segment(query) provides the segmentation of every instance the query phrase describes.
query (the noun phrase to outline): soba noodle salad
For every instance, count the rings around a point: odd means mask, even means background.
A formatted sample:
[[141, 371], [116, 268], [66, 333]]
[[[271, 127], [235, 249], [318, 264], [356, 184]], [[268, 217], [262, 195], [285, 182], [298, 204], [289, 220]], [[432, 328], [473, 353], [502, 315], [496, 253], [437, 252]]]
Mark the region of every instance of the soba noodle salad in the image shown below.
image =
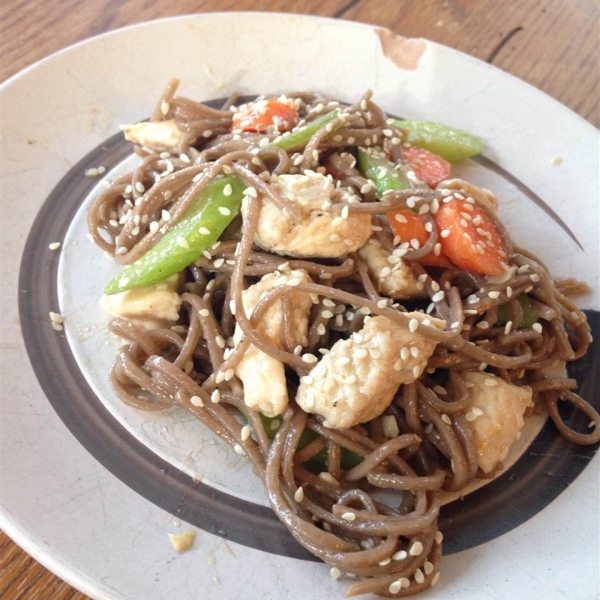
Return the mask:
[[[186, 409], [248, 460], [265, 485], [272, 509], [299, 543], [330, 566], [332, 576], [348, 578], [347, 596], [371, 593], [397, 597], [415, 594], [438, 583], [443, 537], [437, 526], [442, 494], [461, 491], [478, 479], [493, 478], [533, 413], [547, 411], [562, 435], [578, 445], [600, 441], [600, 416], [576, 391], [577, 382], [564, 376], [566, 363], [584, 355], [592, 339], [586, 318], [569, 297], [586, 291], [586, 286], [572, 279], [554, 281], [542, 261], [514, 242], [496, 214], [499, 201], [492, 192], [451, 176], [451, 163], [484, 151], [483, 143], [472, 135], [434, 123], [389, 119], [367, 93], [350, 107], [311, 92], [261, 96], [247, 103], [232, 97], [219, 111], [177, 94], [178, 81], [169, 83], [149, 121], [121, 127], [140, 158], [137, 168], [114, 181], [90, 206], [88, 221], [93, 241], [125, 268], [106, 287], [102, 305], [111, 318], [109, 329], [125, 340], [109, 375], [114, 392], [126, 403], [141, 410]], [[559, 415], [560, 403], [570, 403], [589, 417], [589, 429], [574, 432]]]

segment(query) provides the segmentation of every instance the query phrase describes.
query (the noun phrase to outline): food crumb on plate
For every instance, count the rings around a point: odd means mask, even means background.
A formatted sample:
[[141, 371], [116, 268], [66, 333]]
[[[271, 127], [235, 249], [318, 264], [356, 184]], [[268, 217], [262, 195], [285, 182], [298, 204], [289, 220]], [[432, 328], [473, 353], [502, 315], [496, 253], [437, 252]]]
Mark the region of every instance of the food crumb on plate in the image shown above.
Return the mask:
[[196, 534], [194, 530], [190, 530], [180, 534], [169, 534], [169, 537], [174, 549], [178, 552], [184, 552], [190, 549], [194, 542]]

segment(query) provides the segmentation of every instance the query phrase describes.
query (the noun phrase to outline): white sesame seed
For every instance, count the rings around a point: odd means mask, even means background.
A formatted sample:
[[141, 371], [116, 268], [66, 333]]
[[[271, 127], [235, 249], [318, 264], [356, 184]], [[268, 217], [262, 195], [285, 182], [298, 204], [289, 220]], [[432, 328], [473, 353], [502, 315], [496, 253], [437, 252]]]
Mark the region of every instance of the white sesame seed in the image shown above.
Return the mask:
[[410, 354], [410, 351], [408, 347], [402, 347], [400, 351], [401, 359], [403, 360], [407, 360]]
[[219, 207], [218, 208], [218, 212], [221, 214], [225, 216], [227, 216], [231, 215], [231, 211], [230, 209], [226, 207], [221, 206]]
[[421, 367], [418, 365], [417, 365], [413, 367], [412, 372], [414, 378], [417, 380], [421, 373]]
[[341, 239], [339, 235], [335, 233], [330, 235], [329, 240], [333, 243], [341, 242], [340, 241]]
[[392, 560], [402, 560], [406, 559], [408, 555], [406, 551], [402, 550], [401, 550], [396, 552], [396, 553], [392, 555]]
[[441, 531], [437, 531], [435, 534], [434, 538], [436, 543], [439, 544], [441, 544], [443, 539], [443, 535]]
[[445, 295], [445, 292], [443, 291], [437, 291], [432, 297], [432, 301], [435, 302], [440, 302], [444, 299]]
[[199, 311], [200, 316], [204, 317], [208, 317], [210, 314], [209, 310], [205, 308], [204, 308]]
[[323, 318], [328, 319], [333, 317], [333, 313], [332, 312], [328, 310], [324, 310], [322, 313]]
[[409, 330], [410, 332], [414, 332], [417, 331], [419, 323], [418, 320], [413, 318], [409, 322]]
[[344, 206], [342, 209], [341, 214], [341, 218], [343, 219], [347, 219], [349, 214], [349, 210], [348, 206]]
[[210, 398], [212, 403], [216, 403], [215, 404], [220, 402], [220, 391], [217, 389], [215, 389], [212, 393]]
[[383, 267], [379, 273], [379, 278], [383, 278], [388, 277], [391, 273], [392, 272], [390, 267]]
[[478, 416], [482, 416], [484, 413], [482, 409], [475, 407], [472, 410], [473, 413]]
[[140, 193], [144, 193], [145, 191], [145, 186], [140, 182], [136, 182], [135, 185], [135, 189]]
[[204, 227], [200, 227], [199, 230], [198, 230], [201, 235], [210, 235], [211, 233], [211, 232], [208, 228]]
[[59, 242], [52, 242], [54, 243], [50, 243], [48, 247], [49, 247], [50, 250], [57, 250], [59, 247], [60, 249], [61, 243]]
[[450, 234], [451, 233], [450, 230], [445, 229], [440, 232], [440, 237], [445, 238], [447, 238]]
[[198, 396], [195, 395], [190, 398], [190, 400], [191, 404], [198, 407], [204, 407], [204, 403], [202, 399]]
[[304, 497], [304, 492], [303, 487], [299, 487], [296, 491], [294, 495], [294, 497], [295, 501], [299, 503], [303, 501]]
[[246, 454], [242, 446], [238, 444], [235, 444], [234, 447], [234, 451], [238, 454], [242, 456], [245, 456]]
[[416, 358], [419, 356], [420, 352], [418, 347], [414, 346], [410, 348], [410, 353], [412, 357]]
[[489, 387], [494, 387], [498, 385], [499, 385], [497, 379], [493, 378], [489, 378], [485, 380], [485, 385]]
[[431, 587], [436, 587], [434, 586], [438, 583], [440, 576], [440, 572], [438, 571], [434, 576], [431, 581]]
[[342, 520], [343, 519], [349, 521], [354, 521], [356, 518], [356, 514], [352, 512], [346, 512], [341, 515]]
[[540, 277], [538, 274], [534, 273], [535, 274], [530, 275], [530, 280], [533, 282], [539, 282], [541, 278]]
[[452, 422], [450, 418], [447, 414], [442, 414], [441, 418], [444, 423], [448, 424], [452, 424]]
[[224, 380], [227, 381], [231, 380], [233, 378], [234, 374], [234, 370], [232, 369], [228, 369], [225, 373], [225, 375]]
[[377, 302], [377, 307], [382, 309], [387, 307], [387, 303], [388, 303], [386, 299], [382, 299]]
[[341, 575], [341, 571], [336, 567], [332, 567], [330, 570], [330, 574], [333, 579], [335, 580], [339, 579]]
[[476, 327], [480, 329], [488, 329], [489, 327], [489, 323], [486, 321], [482, 321], [478, 323], [477, 323]]
[[417, 568], [414, 575], [415, 581], [416, 583], [421, 584], [424, 582], [425, 578], [423, 573], [421, 569]]
[[244, 191], [244, 195], [250, 196], [254, 198], [256, 198], [258, 197], [258, 193], [255, 187], [249, 186]]
[[176, 240], [177, 244], [181, 247], [185, 249], [190, 249], [189, 243], [187, 241], [183, 236], [178, 236]]
[[499, 298], [500, 294], [500, 292], [498, 291], [490, 291], [488, 294], [489, 297], [493, 299], [495, 299]]
[[252, 431], [252, 427], [246, 425], [242, 428], [241, 433], [241, 437], [242, 441], [246, 441], [250, 436]]
[[305, 353], [307, 354], [302, 355], [302, 360], [307, 363], [310, 364], [314, 364], [314, 363], [318, 362], [318, 358], [314, 355], [309, 353]]
[[532, 325], [532, 329], [536, 332], [541, 334], [543, 330], [542, 325], [539, 323], [535, 323]]
[[470, 411], [471, 412], [467, 412], [465, 415], [466, 420], [470, 422], [474, 421], [477, 417], [477, 416], [474, 412]]
[[507, 335], [509, 334], [512, 328], [513, 323], [512, 321], [508, 321], [506, 324], [504, 331], [504, 334]]
[[391, 583], [388, 588], [390, 593], [394, 594], [398, 593], [401, 589], [402, 587], [401, 582], [398, 580]]

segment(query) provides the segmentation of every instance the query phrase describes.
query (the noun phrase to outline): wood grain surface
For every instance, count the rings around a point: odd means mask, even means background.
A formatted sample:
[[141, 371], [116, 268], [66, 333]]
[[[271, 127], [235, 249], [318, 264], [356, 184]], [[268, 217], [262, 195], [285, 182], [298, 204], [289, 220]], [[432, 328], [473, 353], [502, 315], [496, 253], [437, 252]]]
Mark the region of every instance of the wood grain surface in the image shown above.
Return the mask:
[[[300, 2], [289, 0], [171, 0], [167, 3], [144, 0], [96, 0], [92, 2], [77, 0], [1, 0], [0, 5], [0, 82], [53, 52], [84, 39], [117, 28], [152, 19], [201, 12], [251, 10], [291, 12], [339, 18], [385, 26], [402, 35], [427, 38], [457, 49], [489, 62], [539, 88], [564, 104], [596, 126], [600, 126], [600, 3], [596, 0], [539, 0], [533, 3], [522, 0], [306, 0]], [[31, 558], [0, 531], [0, 598], [7, 600], [83, 600], [87, 597], [60, 580]]]

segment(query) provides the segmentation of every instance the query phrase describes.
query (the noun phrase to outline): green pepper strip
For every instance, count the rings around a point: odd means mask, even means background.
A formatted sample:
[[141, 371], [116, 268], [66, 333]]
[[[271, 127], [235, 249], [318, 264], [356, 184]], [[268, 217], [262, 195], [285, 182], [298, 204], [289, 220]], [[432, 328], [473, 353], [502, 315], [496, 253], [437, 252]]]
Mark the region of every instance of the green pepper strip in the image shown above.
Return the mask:
[[[303, 465], [312, 470], [319, 471], [325, 471], [327, 468], [327, 450], [323, 449], [308, 460]], [[281, 424], [281, 417], [267, 417], [261, 413], [260, 416], [267, 435], [269, 439], [273, 440]], [[347, 470], [353, 468], [362, 462], [363, 458], [351, 452], [344, 448], [341, 448], [341, 465], [342, 469]], [[302, 434], [299, 442], [298, 449], [301, 450], [320, 436], [310, 429], [305, 429]]]
[[[519, 328], [529, 329], [537, 322], [540, 316], [539, 312], [535, 307], [526, 293], [521, 293], [517, 298], [523, 312], [523, 321]], [[497, 324], [502, 325], [506, 325], [510, 319], [510, 312], [509, 307], [505, 304], [498, 306]]]
[[[157, 244], [108, 283], [104, 290], [107, 295], [118, 293], [134, 288], [158, 283], [188, 266], [216, 242], [239, 211], [246, 185], [237, 177], [227, 177], [213, 180], [206, 186], [174, 227], [166, 233]], [[227, 186], [231, 186], [231, 193], [226, 196], [223, 189]]]
[[296, 150], [301, 147], [306, 145], [314, 134], [341, 115], [341, 109], [335, 109], [335, 110], [322, 116], [284, 137], [281, 137], [276, 141], [272, 145], [287, 151], [292, 150]]
[[422, 121], [408, 121], [404, 120], [394, 122], [398, 127], [408, 130], [409, 134], [406, 141], [411, 144], [428, 150], [451, 162], [459, 161], [484, 152], [487, 148], [482, 140], [462, 130], [456, 129], [439, 123]]
[[375, 156], [359, 147], [357, 165], [359, 170], [363, 176], [373, 181], [376, 185], [376, 195], [379, 199], [386, 191], [393, 190], [404, 190], [411, 187], [411, 183], [406, 179], [401, 171], [395, 169], [395, 164], [383, 157]]

